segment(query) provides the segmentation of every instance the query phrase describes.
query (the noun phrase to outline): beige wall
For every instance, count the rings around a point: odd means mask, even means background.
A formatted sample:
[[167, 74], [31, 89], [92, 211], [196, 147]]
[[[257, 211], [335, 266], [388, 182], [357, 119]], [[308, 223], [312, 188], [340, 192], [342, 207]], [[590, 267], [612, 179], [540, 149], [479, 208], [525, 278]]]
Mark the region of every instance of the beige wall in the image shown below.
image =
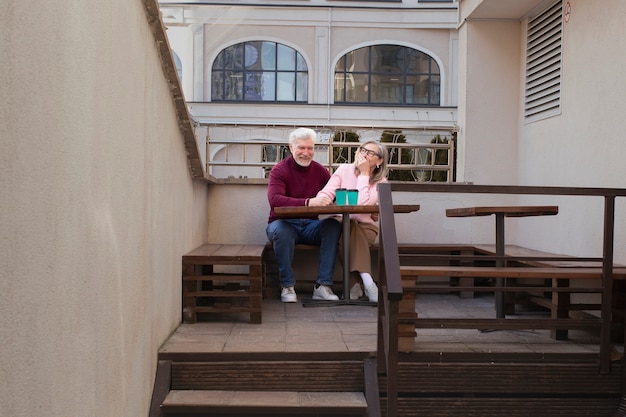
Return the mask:
[[484, 21], [473, 21], [465, 24], [462, 29], [462, 37], [464, 44], [462, 50], [465, 71], [459, 79], [459, 90], [463, 92], [459, 107], [459, 123], [461, 127], [458, 138], [459, 151], [464, 157], [457, 173], [457, 180], [485, 184], [511, 184], [517, 181], [517, 135], [519, 127], [518, 97], [520, 73], [519, 40], [520, 22]]
[[[561, 114], [542, 121], [522, 125], [520, 135], [520, 182], [526, 184], [547, 184], [592, 187], [626, 187], [626, 143], [621, 132], [621, 124], [626, 113], [626, 89], [624, 41], [626, 34], [623, 18], [626, 14], [626, 2], [619, 0], [606, 0], [600, 8], [596, 3], [583, 0], [570, 0], [571, 8], [570, 21], [563, 23], [561, 97]], [[603, 208], [603, 200], [592, 200], [585, 204], [581, 210], [559, 213], [564, 219], [562, 225], [545, 231], [552, 235], [564, 236], [559, 242], [559, 250], [569, 253], [593, 252], [601, 255], [602, 229], [601, 215]], [[626, 198], [617, 199], [617, 220], [615, 246], [615, 255], [622, 262], [626, 262]], [[526, 233], [525, 239], [530, 239], [535, 230], [531, 228]]]
[[10, 0], [0, 8], [0, 124], [1, 138], [0, 299], [0, 417], [85, 417], [147, 417], [159, 346], [180, 322], [180, 256], [206, 239], [206, 184], [191, 181], [183, 139], [177, 123], [171, 95], [142, 0], [117, 0], [87, 4], [54, 0], [41, 3]]
[[[471, 19], [462, 22], [459, 32], [460, 54], [459, 92], [459, 152], [460, 158], [459, 179], [481, 184], [506, 184], [605, 187], [626, 187], [626, 165], [622, 162], [626, 151], [626, 142], [619, 138], [620, 122], [626, 112], [626, 84], [622, 69], [626, 64], [626, 55], [622, 52], [626, 29], [621, 19], [626, 13], [626, 2], [615, 0], [604, 2], [600, 8], [596, 3], [582, 0], [570, 0], [571, 8], [570, 21], [563, 24], [561, 98], [561, 114], [544, 120], [527, 123], [523, 122], [523, 105], [526, 38], [526, 20], [504, 19]], [[575, 255], [602, 256], [603, 199], [564, 198], [548, 200], [528, 196], [519, 198], [518, 203], [535, 204], [557, 204], [560, 208], [560, 214], [549, 221], [535, 219], [511, 220], [507, 226], [507, 241], [533, 248]], [[615, 257], [618, 262], [626, 262], [626, 200], [618, 198], [616, 214]], [[461, 16], [466, 17], [478, 2], [467, 0], [461, 3]], [[476, 219], [469, 237], [473, 240], [483, 221]]]

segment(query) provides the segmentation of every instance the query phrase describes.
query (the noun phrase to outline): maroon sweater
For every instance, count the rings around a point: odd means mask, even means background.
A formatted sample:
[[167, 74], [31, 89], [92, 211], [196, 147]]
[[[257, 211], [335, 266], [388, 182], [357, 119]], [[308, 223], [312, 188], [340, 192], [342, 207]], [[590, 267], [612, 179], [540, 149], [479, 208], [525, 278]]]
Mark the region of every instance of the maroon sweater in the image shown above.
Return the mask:
[[[275, 165], [270, 173], [267, 195], [270, 207], [270, 213], [268, 223], [278, 219], [274, 212], [274, 207], [291, 206], [304, 206], [306, 199], [315, 197], [320, 190], [325, 186], [330, 177], [328, 170], [322, 165], [314, 161], [307, 167], [303, 167], [299, 165], [294, 161], [293, 157], [290, 156]], [[318, 216], [313, 216], [310, 218], [315, 218]]]

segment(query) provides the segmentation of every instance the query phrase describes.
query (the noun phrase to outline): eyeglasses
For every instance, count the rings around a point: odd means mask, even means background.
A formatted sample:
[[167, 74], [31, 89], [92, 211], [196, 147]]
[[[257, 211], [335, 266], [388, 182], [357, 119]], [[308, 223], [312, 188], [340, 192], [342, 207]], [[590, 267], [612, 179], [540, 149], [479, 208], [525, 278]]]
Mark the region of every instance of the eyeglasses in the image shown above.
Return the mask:
[[367, 154], [367, 156], [372, 157], [376, 156], [381, 157], [381, 155], [374, 151], [363, 147], [359, 147], [359, 152], [363, 154]]

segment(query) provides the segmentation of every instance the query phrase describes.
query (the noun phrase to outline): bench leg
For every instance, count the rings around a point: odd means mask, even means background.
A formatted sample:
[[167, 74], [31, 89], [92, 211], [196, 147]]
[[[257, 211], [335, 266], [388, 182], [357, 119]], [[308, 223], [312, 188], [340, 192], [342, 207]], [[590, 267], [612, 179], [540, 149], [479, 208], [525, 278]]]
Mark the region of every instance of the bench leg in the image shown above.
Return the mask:
[[[192, 280], [187, 280], [183, 279], [182, 287], [183, 285], [183, 323], [189, 324], [196, 323], [197, 317], [195, 309], [196, 305], [196, 297], [188, 294], [190, 294], [197, 290], [198, 285], [198, 281]], [[183, 264], [182, 269], [183, 277], [195, 277], [195, 265], [191, 264]]]
[[249, 286], [250, 298], [249, 296], [250, 319], [250, 323], [258, 324], [262, 323], [262, 299], [263, 295], [262, 272], [262, 265], [249, 265], [249, 271], [250, 281]]
[[[552, 301], [551, 318], [569, 318], [570, 302], [571, 304], [570, 293], [564, 292], [552, 292]], [[568, 340], [568, 329], [551, 329], [551, 338], [557, 340]], [[570, 282], [566, 279], [552, 279], [553, 287], [556, 288], [567, 288]]]
[[[475, 278], [469, 277], [459, 278], [459, 285], [463, 287], [465, 286], [467, 287], [475, 285]], [[474, 291], [461, 291], [458, 296], [462, 299], [470, 299], [474, 298]], [[474, 256], [474, 249], [470, 250], [464, 250], [460, 251], [460, 255], [469, 256]], [[474, 261], [462, 260], [459, 263], [459, 265], [464, 266], [474, 266]]]

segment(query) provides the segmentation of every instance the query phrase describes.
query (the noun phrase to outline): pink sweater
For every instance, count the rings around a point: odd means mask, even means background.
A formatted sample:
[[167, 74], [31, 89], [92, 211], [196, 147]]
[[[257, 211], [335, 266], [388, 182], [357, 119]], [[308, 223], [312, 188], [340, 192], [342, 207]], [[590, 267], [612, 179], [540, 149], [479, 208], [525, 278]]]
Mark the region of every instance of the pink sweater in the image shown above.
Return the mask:
[[[354, 164], [341, 164], [335, 171], [324, 188], [317, 194], [327, 196], [334, 200], [335, 194], [335, 190], [339, 188], [355, 189], [359, 190], [358, 199], [358, 205], [374, 205], [378, 204], [378, 199], [377, 184], [369, 184], [370, 177], [365, 175], [356, 175]], [[378, 224], [372, 219], [371, 214], [351, 214], [350, 219], [363, 223]], [[387, 181], [384, 177], [381, 182]]]

